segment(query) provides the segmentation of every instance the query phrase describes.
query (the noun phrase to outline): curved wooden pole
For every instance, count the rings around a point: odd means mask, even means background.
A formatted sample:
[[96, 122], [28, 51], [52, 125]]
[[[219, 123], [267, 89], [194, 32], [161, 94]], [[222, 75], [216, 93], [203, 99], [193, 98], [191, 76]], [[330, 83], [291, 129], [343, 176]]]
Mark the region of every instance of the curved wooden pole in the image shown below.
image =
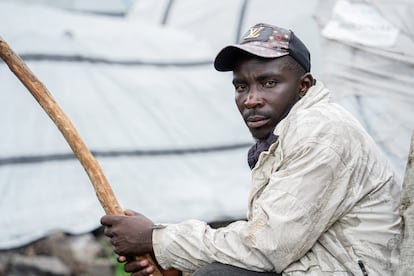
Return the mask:
[[[98, 199], [106, 213], [113, 215], [122, 215], [124, 214], [114, 194], [112, 189], [99, 164], [86, 145], [83, 141], [80, 135], [72, 123], [55, 101], [50, 93], [43, 83], [35, 76], [25, 63], [9, 46], [0, 36], [0, 57], [3, 59], [10, 69], [22, 83], [26, 87], [48, 115], [60, 131], [85, 170], [95, 190]], [[144, 256], [157, 268], [150, 255]], [[162, 274], [159, 270], [155, 270], [154, 276], [161, 276]]]

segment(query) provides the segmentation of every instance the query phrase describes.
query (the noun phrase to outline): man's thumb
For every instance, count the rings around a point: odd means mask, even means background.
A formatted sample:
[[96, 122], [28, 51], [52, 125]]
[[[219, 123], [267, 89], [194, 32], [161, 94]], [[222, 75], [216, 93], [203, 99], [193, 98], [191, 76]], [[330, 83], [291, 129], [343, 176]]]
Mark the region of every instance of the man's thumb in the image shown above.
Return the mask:
[[124, 209], [124, 214], [127, 216], [133, 216], [138, 214], [138, 213], [132, 210], [128, 209], [126, 209], [125, 211]]

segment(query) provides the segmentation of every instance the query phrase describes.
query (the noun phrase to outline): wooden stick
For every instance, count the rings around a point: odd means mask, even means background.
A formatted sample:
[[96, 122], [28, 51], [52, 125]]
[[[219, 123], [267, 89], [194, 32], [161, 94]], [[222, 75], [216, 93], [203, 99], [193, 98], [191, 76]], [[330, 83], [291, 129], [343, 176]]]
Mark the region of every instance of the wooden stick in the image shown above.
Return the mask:
[[[37, 101], [52, 120], [58, 128], [87, 173], [94, 188], [98, 199], [107, 214], [116, 215], [122, 215], [124, 214], [99, 164], [86, 145], [72, 123], [55, 101], [50, 93], [43, 83], [39, 81], [37, 77], [32, 72], [24, 62], [9, 46], [0, 36], [0, 56], [10, 68], [10, 69], [30, 92]], [[153, 274], [157, 276], [163, 275], [157, 268], [149, 254], [145, 256], [156, 269]]]

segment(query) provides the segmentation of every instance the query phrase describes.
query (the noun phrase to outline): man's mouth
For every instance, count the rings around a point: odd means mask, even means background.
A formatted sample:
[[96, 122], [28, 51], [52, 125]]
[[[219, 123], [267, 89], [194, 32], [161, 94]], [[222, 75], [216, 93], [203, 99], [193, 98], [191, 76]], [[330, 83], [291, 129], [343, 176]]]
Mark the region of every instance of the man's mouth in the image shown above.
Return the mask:
[[247, 126], [250, 128], [258, 128], [263, 126], [267, 124], [270, 120], [269, 118], [262, 116], [256, 115], [252, 115], [254, 116], [249, 116], [246, 121]]

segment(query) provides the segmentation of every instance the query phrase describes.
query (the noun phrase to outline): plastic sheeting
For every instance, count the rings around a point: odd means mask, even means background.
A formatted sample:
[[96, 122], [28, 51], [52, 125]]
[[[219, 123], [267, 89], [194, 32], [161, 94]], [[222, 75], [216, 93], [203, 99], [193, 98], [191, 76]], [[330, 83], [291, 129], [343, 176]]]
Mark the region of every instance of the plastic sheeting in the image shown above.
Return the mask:
[[[249, 170], [245, 158], [248, 147], [253, 142], [234, 105], [230, 75], [215, 72], [211, 63], [214, 53], [208, 45], [183, 32], [136, 22], [132, 24], [123, 19], [76, 15], [53, 9], [1, 3], [0, 8], [1, 25], [0, 33], [16, 52], [22, 56], [35, 74], [48, 88], [78, 129], [90, 149], [96, 154], [122, 206], [142, 212], [158, 222], [172, 222], [188, 218], [215, 220], [244, 217], [249, 185]], [[81, 233], [97, 228], [103, 211], [99, 205], [87, 176], [57, 129], [29, 93], [2, 61], [0, 67], [0, 221], [1, 227], [0, 249], [19, 246], [44, 236], [51, 232], [61, 230], [71, 233]]]
[[392, 163], [398, 175], [402, 177], [406, 166], [411, 134], [414, 128], [414, 93], [412, 88], [414, 84], [414, 11], [414, 2], [407, 0], [395, 2], [386, 0], [376, 1], [359, 1], [339, 0], [337, 1], [320, 1], [317, 10], [316, 17], [323, 35], [322, 46], [324, 53], [321, 57], [322, 68], [320, 76], [332, 91], [336, 101], [352, 112], [360, 121], [372, 136]]
[[207, 42], [217, 52], [226, 45], [237, 42], [249, 28], [259, 22], [263, 22], [291, 29], [303, 40], [312, 54], [312, 73], [319, 74], [320, 38], [318, 26], [313, 18], [313, 16], [318, 0], [307, 0], [306, 2], [298, 0], [287, 1], [277, 0], [223, 0], [219, 1], [201, 0], [138, 0], [128, 14], [128, 19], [133, 20], [144, 20], [158, 26], [166, 26], [191, 33], [199, 40]]

